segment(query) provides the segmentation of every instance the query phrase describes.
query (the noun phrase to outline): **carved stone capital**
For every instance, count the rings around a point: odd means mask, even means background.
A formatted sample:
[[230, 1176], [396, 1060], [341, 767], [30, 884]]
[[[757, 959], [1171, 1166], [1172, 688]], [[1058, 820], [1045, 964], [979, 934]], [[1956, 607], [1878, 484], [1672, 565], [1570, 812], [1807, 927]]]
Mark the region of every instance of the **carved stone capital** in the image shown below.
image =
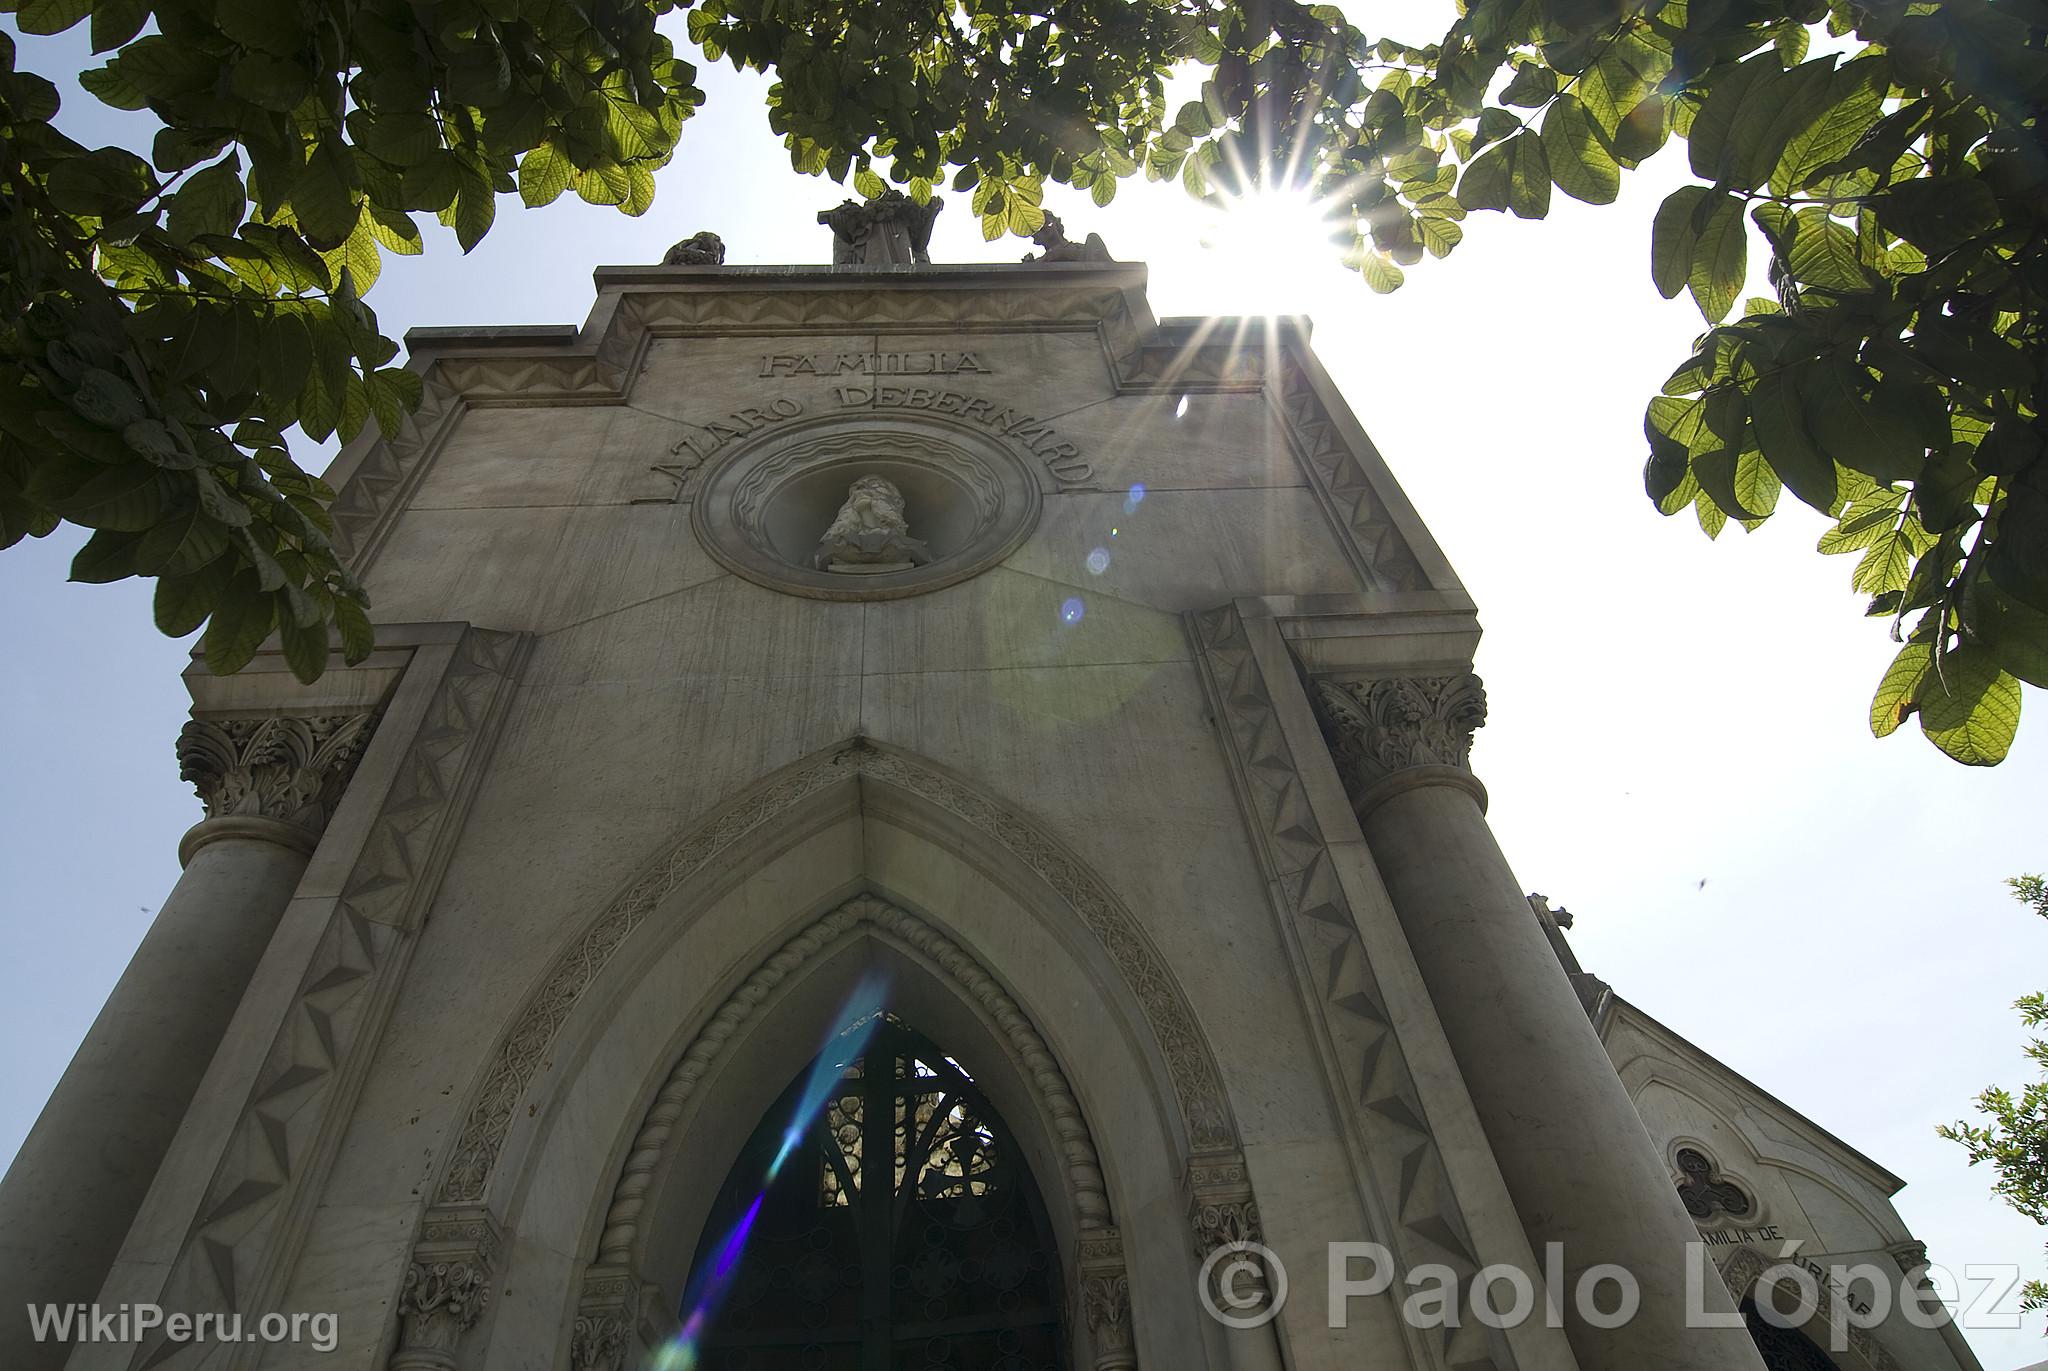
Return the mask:
[[1924, 1282], [1926, 1269], [1930, 1261], [1926, 1245], [1922, 1242], [1915, 1240], [1906, 1243], [1895, 1245], [1890, 1249], [1890, 1254], [1902, 1272], [1917, 1284]]
[[279, 822], [317, 835], [323, 828], [373, 730], [373, 714], [365, 712], [335, 715], [191, 719], [180, 732], [176, 748], [181, 778], [194, 785], [209, 821], [261, 819]]
[[474, 1325], [488, 1304], [491, 1280], [503, 1238], [494, 1219], [480, 1208], [430, 1210], [399, 1291], [400, 1338], [390, 1364], [394, 1371], [451, 1371], [456, 1364], [455, 1349], [463, 1333]]
[[1200, 1154], [1190, 1160], [1185, 1180], [1196, 1257], [1204, 1260], [1219, 1247], [1262, 1242], [1262, 1235], [1256, 1203], [1242, 1155], [1236, 1152]]
[[1477, 783], [1470, 775], [1469, 760], [1474, 731], [1485, 723], [1486, 703], [1483, 684], [1474, 673], [1422, 678], [1399, 677], [1368, 681], [1316, 680], [1312, 694], [1317, 716], [1352, 802], [1364, 814], [1375, 794], [1410, 779], [1453, 783], [1476, 789]]
[[1105, 1228], [1085, 1231], [1078, 1242], [1077, 1264], [1083, 1313], [1094, 1343], [1094, 1371], [1129, 1371], [1137, 1365], [1131, 1326], [1130, 1286], [1119, 1230]]
[[573, 1322], [570, 1361], [571, 1371], [624, 1371], [631, 1332], [627, 1319], [618, 1313], [592, 1316], [579, 1314]]
[[570, 1371], [632, 1371], [639, 1327], [642, 1286], [627, 1267], [599, 1265], [586, 1271], [572, 1331]]

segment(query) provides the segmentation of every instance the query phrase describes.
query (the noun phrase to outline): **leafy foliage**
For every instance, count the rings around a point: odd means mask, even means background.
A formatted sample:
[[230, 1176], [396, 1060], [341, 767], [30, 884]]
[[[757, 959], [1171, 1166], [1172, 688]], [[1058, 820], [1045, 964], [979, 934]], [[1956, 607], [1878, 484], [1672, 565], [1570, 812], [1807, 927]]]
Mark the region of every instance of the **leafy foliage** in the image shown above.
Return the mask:
[[389, 434], [420, 398], [419, 376], [390, 364], [398, 351], [364, 301], [384, 254], [421, 251], [416, 212], [436, 212], [468, 250], [491, 225], [496, 193], [517, 187], [534, 203], [574, 188], [584, 199], [640, 213], [699, 94], [645, 5], [576, 5], [547, 0], [449, 0], [427, 7], [387, 0], [31, 0], [7, 6], [23, 33], [54, 33], [90, 19], [94, 50], [113, 55], [80, 80], [106, 104], [154, 113], [163, 123], [148, 160], [118, 148], [85, 149], [51, 127], [59, 96], [47, 80], [16, 68], [14, 43], [0, 36], [0, 548], [67, 520], [96, 530], [72, 565], [74, 580], [156, 576], [156, 622], [170, 635], [207, 625], [203, 654], [215, 672], [236, 671], [274, 629], [295, 674], [310, 681], [325, 669], [335, 629], [347, 660], [360, 660], [372, 646], [364, 593], [329, 546], [331, 489], [293, 464], [283, 431], [350, 440], [373, 419]]
[[[1047, 178], [1110, 202], [1121, 178], [1175, 179], [1204, 197], [1304, 185], [1335, 211], [1346, 257], [1374, 291], [1397, 289], [1408, 267], [1455, 250], [1475, 209], [1542, 218], [1557, 193], [1600, 205], [1618, 197], [1622, 175], [1679, 139], [1696, 179], [1667, 198], [1650, 233], [1651, 281], [1666, 298], [1688, 292], [1709, 327], [1646, 409], [1646, 490], [1664, 514], [1690, 509], [1708, 535], [1772, 518], [1785, 491], [1833, 520], [1819, 551], [1856, 556], [1851, 581], [1902, 644], [1870, 711], [1880, 737], [1917, 715], [1925, 736], [1958, 761], [1996, 764], [2016, 732], [2023, 683], [2048, 684], [2048, 467], [2040, 415], [2048, 273], [2048, 0], [1467, 0], [1439, 41], [1421, 46], [1365, 35], [1335, 7], [1284, 0], [1049, 0], [1026, 8], [979, 0], [702, 0], [684, 9], [687, 35], [708, 59], [775, 73], [768, 113], [796, 168], [876, 194], [892, 180], [921, 202], [950, 179], [992, 238], [1039, 229]], [[55, 94], [33, 75], [5, 76], [8, 334], [0, 540], [71, 518], [104, 529], [80, 575], [161, 574], [164, 627], [190, 627], [228, 598], [207, 645], [225, 668], [265, 616], [310, 638], [324, 613], [358, 614], [360, 594], [317, 543], [322, 488], [291, 468], [275, 436], [294, 421], [314, 435], [396, 422], [415, 391], [362, 302], [382, 252], [416, 249], [412, 212], [436, 211], [470, 247], [490, 225], [495, 190], [543, 205], [568, 191], [638, 213], [700, 92], [653, 22], [673, 0], [364, 0], [30, 0], [12, 0], [24, 30], [50, 32], [87, 19], [110, 62], [84, 79], [100, 99], [162, 118], [153, 166], [116, 150], [83, 151], [48, 130]], [[1166, 78], [1183, 62], [1203, 69], [1199, 98], [1170, 109]], [[1775, 293], [1736, 307], [1757, 253]], [[1846, 52], [1810, 54], [1820, 25]]]
[[[1988, 1127], [1959, 1122], [1938, 1127], [1939, 1134], [1966, 1147], [1972, 1166], [1989, 1160], [1998, 1176], [1992, 1189], [2021, 1214], [2048, 1227], [2048, 1039], [2031, 1038], [2025, 1054], [2043, 1069], [2043, 1080], [2027, 1085], [2017, 1100], [2010, 1092], [1993, 1086], [1978, 1095], [1978, 1109], [1992, 1121]], [[2025, 875], [2007, 881], [2017, 897], [2037, 915], [2048, 919], [2048, 883], [2041, 875]], [[2035, 992], [2014, 1003], [2028, 1029], [2048, 1028], [2048, 996]], [[2022, 1289], [2022, 1309], [2029, 1311], [2048, 1309], [2048, 1281], [2030, 1280]]]

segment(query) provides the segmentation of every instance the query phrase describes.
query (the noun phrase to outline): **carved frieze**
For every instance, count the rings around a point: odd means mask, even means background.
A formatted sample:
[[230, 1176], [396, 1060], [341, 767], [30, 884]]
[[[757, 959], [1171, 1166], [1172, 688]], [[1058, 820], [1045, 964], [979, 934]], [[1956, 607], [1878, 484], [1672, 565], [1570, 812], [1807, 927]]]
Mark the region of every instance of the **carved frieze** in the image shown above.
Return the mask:
[[1318, 718], [1353, 801], [1395, 773], [1422, 766], [1468, 769], [1474, 731], [1485, 723], [1486, 703], [1482, 681], [1471, 672], [1452, 676], [1351, 681], [1317, 680], [1312, 695]]
[[368, 712], [329, 715], [189, 719], [180, 733], [176, 749], [181, 778], [194, 785], [209, 819], [235, 817], [272, 819], [318, 833], [324, 826], [372, 732], [374, 715]]

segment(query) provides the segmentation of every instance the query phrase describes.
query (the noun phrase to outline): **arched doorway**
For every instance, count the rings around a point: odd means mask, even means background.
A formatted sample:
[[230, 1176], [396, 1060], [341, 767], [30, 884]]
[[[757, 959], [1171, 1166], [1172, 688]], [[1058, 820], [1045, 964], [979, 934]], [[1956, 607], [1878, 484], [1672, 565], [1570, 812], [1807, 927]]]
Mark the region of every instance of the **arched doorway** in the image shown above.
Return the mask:
[[1764, 1318], [1753, 1300], [1744, 1299], [1740, 1311], [1768, 1371], [1838, 1371], [1837, 1364], [1799, 1330], [1783, 1327]]
[[[957, 1061], [902, 1021], [886, 1015], [859, 1060], [846, 1069], [814, 1120], [796, 1120], [809, 1072], [801, 1073], [763, 1118], [722, 1185], [697, 1250], [682, 1320], [688, 1321], [729, 1239], [757, 1206], [719, 1306], [710, 1311], [698, 1344], [699, 1367], [711, 1371], [1066, 1371], [1066, 1343], [1060, 1324], [1064, 1285], [1045, 1208], [1015, 1140], [981, 1090]], [[788, 1163], [772, 1165], [787, 1145]]]

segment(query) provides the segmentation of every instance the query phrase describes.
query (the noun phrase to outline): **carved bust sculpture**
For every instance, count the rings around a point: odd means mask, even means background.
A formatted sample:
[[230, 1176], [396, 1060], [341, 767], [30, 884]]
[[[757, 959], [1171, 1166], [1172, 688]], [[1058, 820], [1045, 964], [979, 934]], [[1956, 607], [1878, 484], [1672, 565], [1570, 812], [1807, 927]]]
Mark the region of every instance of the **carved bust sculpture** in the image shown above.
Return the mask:
[[893, 188], [863, 204], [850, 199], [817, 215], [818, 222], [831, 228], [835, 236], [833, 265], [908, 265], [929, 262], [928, 246], [934, 220], [944, 201], [935, 195], [921, 206]]
[[717, 233], [703, 231], [672, 246], [663, 257], [662, 265], [723, 265], [725, 258], [725, 246]]
[[818, 570], [869, 574], [908, 569], [931, 561], [925, 543], [909, 535], [903, 495], [892, 482], [875, 474], [858, 477], [849, 488], [848, 497], [819, 543], [812, 563]]

